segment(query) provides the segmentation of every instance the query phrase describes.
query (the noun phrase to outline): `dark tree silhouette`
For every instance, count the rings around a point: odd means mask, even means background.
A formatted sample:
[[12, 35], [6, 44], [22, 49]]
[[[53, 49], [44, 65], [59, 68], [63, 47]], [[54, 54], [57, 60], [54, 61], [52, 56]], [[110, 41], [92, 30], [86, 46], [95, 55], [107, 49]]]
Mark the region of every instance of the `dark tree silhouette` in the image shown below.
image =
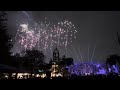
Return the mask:
[[114, 56], [110, 56], [109, 59], [108, 57], [106, 63], [110, 65], [111, 66], [116, 64], [116, 60], [112, 57]]
[[19, 69], [23, 68], [22, 67], [23, 62], [23, 58], [21, 57], [19, 53], [17, 53], [13, 56], [11, 56], [11, 66], [15, 67]]
[[[109, 70], [107, 69], [112, 67], [112, 65], [117, 65], [115, 64], [119, 63], [119, 68], [120, 66], [120, 56], [119, 56], [116, 54], [112, 55], [110, 55], [107, 59], [106, 61], [107, 71]], [[112, 73], [112, 72], [113, 71], [109, 72]]]
[[28, 69], [34, 71], [34, 70], [38, 70], [40, 67], [41, 66], [44, 64], [45, 64], [45, 56], [43, 52], [41, 51], [36, 50], [32, 49], [34, 50], [27, 50], [25, 56], [23, 57], [24, 59], [23, 58], [24, 62], [23, 64], [25, 68], [26, 66], [27, 68]]
[[0, 51], [1, 49], [0, 54], [0, 63], [5, 64], [9, 64], [10, 62], [9, 58], [10, 60], [10, 53], [11, 55], [10, 50], [12, 47], [11, 39], [7, 32], [7, 21], [6, 23], [7, 19], [7, 15], [6, 12], [2, 11], [1, 13], [0, 11]]
[[63, 56], [59, 63], [60, 66], [65, 66], [66, 65], [65, 62], [66, 58], [64, 54]]
[[52, 57], [49, 62], [50, 65], [52, 65], [53, 61], [52, 62]]
[[68, 68], [64, 68], [63, 71], [63, 75], [64, 77], [68, 77], [70, 74], [68, 70]]
[[73, 62], [73, 58], [66, 58], [64, 54], [62, 58], [62, 59], [59, 64], [62, 65], [68, 66], [74, 64]]
[[66, 58], [65, 63], [67, 66], [74, 64], [73, 62], [73, 58]]
[[119, 68], [120, 66], [120, 56], [116, 55], [116, 59], [119, 64]]

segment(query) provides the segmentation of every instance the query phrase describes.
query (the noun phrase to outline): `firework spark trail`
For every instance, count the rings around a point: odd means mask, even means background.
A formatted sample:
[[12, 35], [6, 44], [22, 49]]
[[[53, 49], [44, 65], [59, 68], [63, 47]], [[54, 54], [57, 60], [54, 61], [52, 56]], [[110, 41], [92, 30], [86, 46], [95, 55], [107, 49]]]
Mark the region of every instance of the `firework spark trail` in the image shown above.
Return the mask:
[[67, 55], [67, 49], [68, 37], [68, 30], [67, 28], [66, 40], [65, 48], [66, 50], [66, 57]]
[[78, 48], [81, 59], [82, 63], [83, 61], [82, 55], [80, 49], [80, 48]]
[[39, 43], [40, 39], [40, 31], [39, 29], [38, 41], [38, 49], [39, 51], [40, 43], [39, 45], [40, 41]]
[[88, 62], [89, 60], [89, 47], [90, 47], [88, 43]]
[[46, 55], [46, 50], [48, 46], [47, 44], [48, 36], [46, 37], [45, 46], [45, 53]]
[[60, 39], [61, 27], [58, 35], [58, 50], [59, 48], [59, 41]]
[[70, 55], [69, 53], [70, 57], [73, 55], [73, 54], [71, 49], [69, 49], [69, 51]]
[[20, 11], [23, 13], [28, 17], [30, 17], [27, 13], [26, 11]]
[[34, 21], [35, 22], [26, 11], [20, 11], [25, 15], [26, 15], [28, 20], [27, 21], [33, 22]]
[[51, 54], [51, 59], [52, 57], [52, 51], [53, 53], [52, 48], [52, 34], [50, 34], [51, 40], [50, 39], [51, 46], [50, 44]]
[[17, 30], [17, 32], [15, 36], [15, 42], [18, 34], [19, 34], [18, 31], [20, 30]]
[[96, 47], [96, 43], [93, 50], [92, 56], [90, 61], [92, 62], [92, 61], [94, 54]]
[[72, 47], [74, 52], [76, 56], [80, 63], [80, 60], [74, 48], [75, 47]]

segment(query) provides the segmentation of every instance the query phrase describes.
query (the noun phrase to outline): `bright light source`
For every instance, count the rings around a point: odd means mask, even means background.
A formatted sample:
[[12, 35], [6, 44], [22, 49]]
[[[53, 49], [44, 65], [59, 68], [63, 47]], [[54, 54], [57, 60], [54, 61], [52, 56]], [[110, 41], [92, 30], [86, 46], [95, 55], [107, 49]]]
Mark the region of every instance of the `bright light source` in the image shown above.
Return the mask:
[[36, 77], [40, 77], [39, 73], [38, 75], [37, 73]]
[[28, 26], [28, 24], [21, 24], [20, 26], [23, 28], [27, 28]]
[[7, 74], [5, 77], [8, 78]]
[[24, 32], [28, 30], [28, 24], [23, 24], [19, 25], [22, 27], [22, 32]]
[[41, 76], [42, 78], [46, 77], [46, 74], [42, 74]]

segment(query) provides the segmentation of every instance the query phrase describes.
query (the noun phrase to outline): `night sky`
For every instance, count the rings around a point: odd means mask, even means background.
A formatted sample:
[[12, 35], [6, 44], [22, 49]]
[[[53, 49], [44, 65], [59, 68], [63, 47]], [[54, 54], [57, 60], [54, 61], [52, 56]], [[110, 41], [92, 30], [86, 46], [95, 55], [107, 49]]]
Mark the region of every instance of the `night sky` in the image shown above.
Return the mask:
[[[80, 51], [83, 58], [83, 61], [86, 62], [86, 61], [90, 61], [94, 47], [96, 46], [94, 55], [92, 61], [97, 62], [103, 62], [108, 55], [112, 54], [116, 54], [120, 55], [120, 47], [118, 43], [116, 33], [120, 31], [120, 12], [118, 11], [26, 11], [27, 13], [33, 20], [38, 21], [44, 18], [47, 18], [53, 22], [61, 20], [65, 20], [63, 19], [70, 21], [75, 25], [77, 31], [76, 37], [71, 44], [74, 47], [75, 51], [69, 46], [68, 47], [68, 57], [72, 57], [73, 58], [75, 62], [81, 61], [81, 60], [78, 48], [80, 48]], [[23, 12], [17, 11], [9, 11], [8, 14], [8, 31], [11, 36], [12, 34], [13, 43], [14, 45], [15, 41], [14, 39], [18, 28], [16, 20], [20, 21], [24, 20], [23, 17], [25, 18], [27, 16], [22, 13]], [[49, 61], [50, 59], [49, 54], [47, 54], [46, 57], [46, 61]], [[60, 56], [62, 56], [65, 51], [64, 50], [60, 52]], [[88, 46], [89, 48], [89, 60], [88, 59]], [[78, 57], [76, 55], [77, 53]], [[80, 60], [77, 59], [79, 58]]]

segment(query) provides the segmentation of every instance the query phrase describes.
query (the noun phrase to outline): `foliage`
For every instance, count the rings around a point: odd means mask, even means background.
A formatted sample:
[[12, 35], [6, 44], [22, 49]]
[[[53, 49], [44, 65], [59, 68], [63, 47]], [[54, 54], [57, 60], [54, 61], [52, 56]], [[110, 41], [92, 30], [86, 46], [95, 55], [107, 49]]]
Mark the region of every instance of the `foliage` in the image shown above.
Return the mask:
[[7, 16], [6, 12], [2, 12], [4, 11], [0, 12], [0, 51], [1, 49], [0, 56], [0, 63], [5, 64], [9, 64], [10, 60], [8, 60], [10, 56], [11, 52], [10, 54], [10, 49], [12, 48], [12, 44], [10, 36], [7, 32], [8, 28], [7, 30], [7, 25], [6, 20], [7, 22]]
[[36, 50], [32, 49], [34, 50], [27, 50], [25, 56], [23, 58], [23, 66], [30, 70], [34, 70], [32, 71], [40, 69], [41, 66], [45, 64], [45, 56], [43, 52], [41, 51]]

